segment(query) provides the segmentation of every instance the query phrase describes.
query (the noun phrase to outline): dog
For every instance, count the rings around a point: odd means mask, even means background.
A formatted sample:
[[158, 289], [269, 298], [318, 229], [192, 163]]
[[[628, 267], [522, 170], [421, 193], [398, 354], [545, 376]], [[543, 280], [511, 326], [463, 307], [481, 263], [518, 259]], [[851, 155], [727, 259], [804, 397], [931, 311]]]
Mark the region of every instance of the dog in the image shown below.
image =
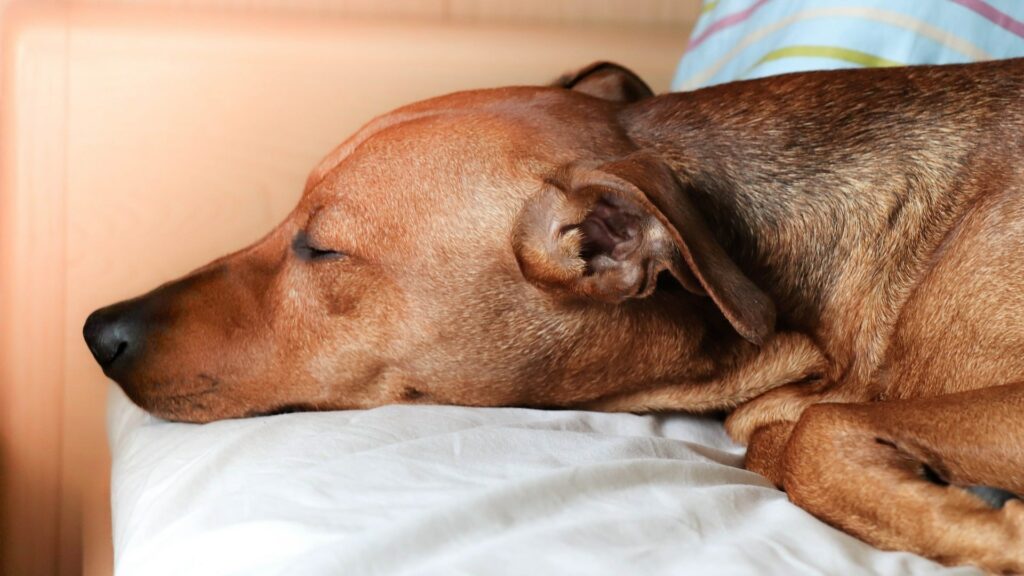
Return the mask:
[[915, 552], [947, 564], [972, 564], [1000, 574], [1024, 571], [1024, 484], [1024, 58], [973, 64], [799, 73], [656, 96], [636, 74], [616, 64], [596, 63], [551, 85], [461, 92], [413, 104], [375, 119], [334, 150], [312, 171], [295, 211], [262, 240], [140, 297], [95, 311], [83, 327], [88, 346], [102, 368], [139, 406], [164, 419], [195, 422], [296, 411], [368, 408], [389, 403], [436, 403], [481, 406], [567, 407], [611, 411], [725, 412], [728, 434], [749, 446], [745, 464], [786, 491], [792, 501], [823, 520], [880, 548]]

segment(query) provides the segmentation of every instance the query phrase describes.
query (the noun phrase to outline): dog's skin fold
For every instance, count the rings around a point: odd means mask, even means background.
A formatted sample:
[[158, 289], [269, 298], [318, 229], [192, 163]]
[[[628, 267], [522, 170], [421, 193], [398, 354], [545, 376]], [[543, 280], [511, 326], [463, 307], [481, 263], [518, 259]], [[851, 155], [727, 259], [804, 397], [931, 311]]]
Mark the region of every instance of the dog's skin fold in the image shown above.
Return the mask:
[[263, 240], [141, 297], [99, 310], [85, 323], [86, 340], [101, 366], [137, 404], [164, 418], [197, 422], [294, 410], [362, 408], [397, 402], [584, 408], [623, 411], [730, 411], [725, 425], [734, 439], [748, 444], [747, 467], [765, 475], [813, 514], [879, 547], [912, 551], [948, 564], [971, 563], [995, 573], [1024, 573], [1024, 505], [1011, 495], [1024, 491], [1024, 59], [965, 65], [803, 73], [657, 96], [632, 72], [612, 64], [595, 64], [548, 87], [518, 87], [458, 93], [408, 106], [369, 122], [314, 169], [297, 209]]

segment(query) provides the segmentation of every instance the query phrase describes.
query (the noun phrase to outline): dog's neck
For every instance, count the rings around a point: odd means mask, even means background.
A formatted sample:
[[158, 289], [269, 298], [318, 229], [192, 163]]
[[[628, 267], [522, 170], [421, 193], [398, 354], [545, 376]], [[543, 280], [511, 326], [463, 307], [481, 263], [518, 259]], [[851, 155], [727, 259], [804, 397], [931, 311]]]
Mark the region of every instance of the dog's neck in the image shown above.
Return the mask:
[[[856, 244], [842, 224], [842, 213], [858, 213], [860, 208], [841, 203], [857, 201], [852, 198], [836, 200], [827, 189], [820, 194], [822, 174], [801, 174], [792, 167], [809, 165], [807, 159], [786, 161], [787, 151], [774, 149], [759, 137], [759, 130], [772, 130], [770, 119], [756, 117], [734, 125], [716, 120], [724, 114], [703, 112], [689, 93], [652, 98], [630, 109], [624, 121], [629, 137], [642, 149], [653, 151], [670, 165], [695, 205], [701, 210], [716, 238], [743, 271], [774, 300], [778, 311], [778, 335], [761, 348], [739, 340], [715, 355], [719, 366], [711, 387], [714, 400], [726, 399], [732, 407], [774, 387], [811, 378], [835, 379], [845, 366], [831, 365], [830, 334], [835, 329], [821, 326], [844, 269], [839, 263], [851, 258]], [[719, 408], [723, 405], [712, 406], [699, 386], [689, 385], [669, 391], [663, 409], [681, 405], [690, 409]], [[645, 395], [644, 406], [660, 406]], [[623, 404], [609, 404], [620, 409], [634, 400], [630, 398]]]
[[821, 316], [827, 293], [834, 284], [836, 268], [822, 259], [842, 259], [848, 243], [843, 241], [839, 212], [846, 207], [835, 204], [828, 190], [808, 190], [821, 175], [801, 174], [794, 167], [808, 164], [806, 157], [799, 162], [786, 160], [787, 151], [773, 150], [771, 139], [759, 138], [760, 132], [771, 130], [770, 120], [753, 115], [742, 127], [718, 120], [723, 114], [706, 114], [693, 105], [693, 94], [672, 94], [651, 99], [634, 108], [627, 129], [631, 138], [643, 149], [653, 150], [672, 167], [694, 202], [703, 213], [718, 240], [746, 274], [775, 300], [781, 321], [803, 328], [812, 327]]
[[[636, 146], [655, 152], [668, 163], [707, 220], [716, 237], [740, 268], [776, 302], [780, 329], [800, 331], [818, 341], [840, 371], [852, 370], [864, 378], [883, 361], [887, 339], [900, 309], [926, 271], [929, 258], [971, 201], [950, 187], [974, 151], [972, 141], [984, 141], [982, 128], [954, 115], [938, 115], [907, 125], [889, 117], [922, 111], [907, 104], [901, 93], [915, 88], [902, 76], [880, 77], [870, 88], [849, 84], [843, 76], [804, 76], [803, 97], [795, 98], [786, 76], [773, 83], [742, 83], [645, 99], [625, 109], [619, 119]], [[896, 268], [893, 252], [913, 268]], [[928, 96], [937, 102], [948, 97], [939, 91]], [[872, 98], [872, 106], [861, 106], [863, 98]], [[891, 116], [876, 114], [882, 106]]]

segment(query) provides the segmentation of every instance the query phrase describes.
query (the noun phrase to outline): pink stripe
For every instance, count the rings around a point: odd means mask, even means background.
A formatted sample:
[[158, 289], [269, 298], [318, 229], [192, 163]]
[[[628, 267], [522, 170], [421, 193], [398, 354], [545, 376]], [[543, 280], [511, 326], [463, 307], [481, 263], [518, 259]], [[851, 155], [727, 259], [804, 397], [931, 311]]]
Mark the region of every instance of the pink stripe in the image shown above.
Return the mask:
[[1019, 36], [1024, 37], [1024, 23], [1000, 11], [983, 0], [952, 0], [953, 2], [961, 5], [977, 13], [997, 25]]
[[732, 14], [721, 19], [713, 23], [702, 33], [689, 42], [688, 50], [692, 50], [704, 42], [707, 38], [724, 29], [742, 22], [750, 17], [754, 12], [769, 0], [759, 0], [743, 11]]

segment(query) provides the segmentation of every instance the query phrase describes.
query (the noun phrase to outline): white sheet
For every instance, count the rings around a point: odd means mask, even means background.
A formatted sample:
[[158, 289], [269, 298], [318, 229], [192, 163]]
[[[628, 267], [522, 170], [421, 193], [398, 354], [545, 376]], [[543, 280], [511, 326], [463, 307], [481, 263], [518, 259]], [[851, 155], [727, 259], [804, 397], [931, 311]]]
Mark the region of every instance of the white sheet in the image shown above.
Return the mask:
[[762, 478], [740, 468], [742, 449], [730, 443], [718, 422], [694, 417], [657, 417], [565, 411], [394, 406], [367, 411], [295, 414], [192, 426], [155, 420], [137, 408], [112, 384], [109, 400], [110, 438], [114, 457], [113, 480], [114, 537], [117, 576], [261, 574], [329, 575], [396, 574], [620, 575], [695, 574], [975, 574], [968, 568], [948, 570], [912, 554], [880, 552], [816, 520], [792, 504]]

